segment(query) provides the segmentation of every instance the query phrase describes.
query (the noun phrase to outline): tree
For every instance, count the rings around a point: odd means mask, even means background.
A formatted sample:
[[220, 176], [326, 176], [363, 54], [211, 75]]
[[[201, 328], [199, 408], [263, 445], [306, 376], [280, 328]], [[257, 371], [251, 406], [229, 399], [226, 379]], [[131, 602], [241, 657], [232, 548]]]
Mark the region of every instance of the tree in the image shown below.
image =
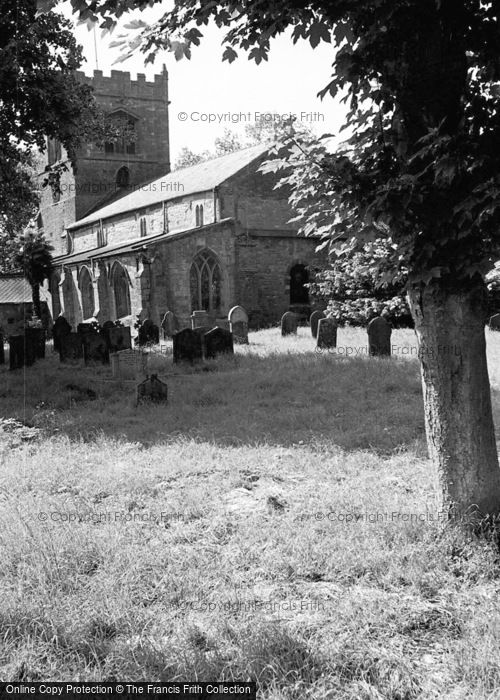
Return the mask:
[[[346, 125], [354, 133], [343, 150], [322, 160], [320, 168], [328, 185], [320, 185], [319, 192], [329, 197], [334, 216], [320, 225], [321, 233], [332, 241], [354, 237], [369, 241], [387, 229], [395, 246], [392, 261], [396, 274], [403, 263], [408, 271], [408, 295], [419, 341], [428, 445], [438, 476], [443, 506], [462, 513], [475, 505], [483, 514], [500, 511], [500, 474], [492, 414], [484, 332], [487, 304], [485, 277], [500, 249], [500, 112], [497, 108], [500, 80], [498, 3], [469, 0], [317, 0], [305, 3], [272, 0], [205, 2], [198, 0], [178, 0], [155, 25], [138, 27], [139, 35], [123, 39], [125, 52], [140, 48], [151, 61], [159, 48], [172, 50], [178, 58], [190, 55], [192, 46], [200, 44], [201, 28], [211, 20], [227, 28], [223, 60], [234, 61], [240, 48], [258, 63], [267, 59], [271, 39], [290, 28], [293, 41], [307, 39], [314, 48], [322, 41], [336, 43], [332, 80], [320, 94], [334, 96], [343, 90], [350, 107]], [[97, 12], [109, 25], [124, 9], [145, 6], [144, 0], [92, 2], [88, 0], [72, 0], [74, 10], [92, 22]], [[311, 207], [308, 226], [313, 233], [319, 220]], [[308, 183], [311, 200], [315, 197]]]
[[[22, 231], [36, 212], [39, 200], [38, 187], [33, 181], [32, 172], [36, 155], [46, 149], [46, 137], [57, 139], [66, 149], [70, 161], [74, 166], [77, 149], [99, 131], [94, 129], [99, 123], [99, 117], [90, 87], [79, 83], [74, 73], [83, 62], [82, 49], [78, 47], [70, 30], [70, 23], [56, 13], [37, 15], [36, 0], [19, 0], [15, 3], [3, 3], [0, 18], [0, 244], [4, 246]], [[61, 170], [64, 166], [47, 170], [47, 181], [57, 189]]]
[[44, 238], [38, 234], [32, 233], [28, 233], [25, 237], [21, 248], [16, 258], [17, 265], [22, 268], [24, 275], [28, 281], [32, 289], [33, 310], [36, 317], [41, 318], [40, 287], [45, 279], [49, 279], [53, 271], [52, 251], [54, 250], [52, 246], [46, 242]]
[[177, 170], [183, 168], [192, 166], [210, 159], [211, 155], [207, 150], [202, 153], [197, 154], [187, 147], [183, 147], [180, 152], [175, 161], [173, 170]]
[[387, 239], [379, 238], [374, 241], [364, 244], [360, 250], [357, 245], [344, 255], [337, 255], [332, 251], [327, 268], [317, 273], [312, 289], [316, 295], [328, 301], [327, 313], [336, 319], [339, 324], [367, 325], [371, 319], [385, 312], [389, 321], [396, 327], [412, 325], [411, 314], [407, 303], [405, 289], [407, 276], [403, 270], [397, 279], [392, 278], [390, 282], [382, 282], [382, 272], [392, 252], [390, 248], [391, 244]]

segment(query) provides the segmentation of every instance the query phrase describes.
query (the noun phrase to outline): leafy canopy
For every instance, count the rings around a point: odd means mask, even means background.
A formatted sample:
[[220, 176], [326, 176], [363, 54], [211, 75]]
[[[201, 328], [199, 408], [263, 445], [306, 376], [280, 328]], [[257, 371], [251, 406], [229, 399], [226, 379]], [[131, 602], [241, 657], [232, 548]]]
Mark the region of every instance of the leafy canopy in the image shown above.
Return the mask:
[[[227, 28], [223, 60], [233, 61], [241, 50], [258, 63], [267, 59], [272, 39], [290, 28], [294, 42], [304, 38], [315, 48], [321, 41], [334, 43], [332, 80], [321, 92], [322, 96], [343, 93], [350, 106], [347, 125], [354, 134], [345, 147], [329, 159], [327, 173], [332, 207], [349, 230], [368, 240], [390, 231], [395, 247], [395, 262], [403, 258], [413, 281], [427, 282], [438, 276], [451, 285], [464, 285], [466, 280], [489, 270], [500, 246], [500, 114], [497, 108], [500, 76], [498, 3], [481, 0], [314, 0], [310, 2], [267, 0], [208, 2], [201, 0], [175, 0], [173, 8], [151, 27], [140, 20], [127, 27], [138, 32], [121, 40], [125, 53], [140, 48], [151, 61], [160, 48], [174, 51], [176, 58], [189, 57], [192, 47], [200, 43], [203, 27], [210, 21]], [[106, 30], [125, 12], [156, 3], [139, 0], [72, 0], [73, 8], [85, 22], [99, 21]], [[331, 235], [345, 237], [337, 224], [331, 224]], [[48, 10], [57, 0], [44, 0], [39, 4]]]

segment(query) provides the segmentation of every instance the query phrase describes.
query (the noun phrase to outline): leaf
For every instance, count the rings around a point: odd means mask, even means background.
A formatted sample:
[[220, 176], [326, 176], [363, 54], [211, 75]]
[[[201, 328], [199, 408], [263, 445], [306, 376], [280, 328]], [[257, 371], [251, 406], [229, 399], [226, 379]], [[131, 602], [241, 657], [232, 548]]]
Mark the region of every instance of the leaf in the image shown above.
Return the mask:
[[58, 4], [59, 0], [37, 0], [36, 7], [36, 17], [49, 12]]
[[223, 61], [227, 60], [230, 64], [231, 63], [236, 59], [238, 55], [236, 51], [231, 47], [227, 46], [224, 51], [223, 54], [222, 59]]

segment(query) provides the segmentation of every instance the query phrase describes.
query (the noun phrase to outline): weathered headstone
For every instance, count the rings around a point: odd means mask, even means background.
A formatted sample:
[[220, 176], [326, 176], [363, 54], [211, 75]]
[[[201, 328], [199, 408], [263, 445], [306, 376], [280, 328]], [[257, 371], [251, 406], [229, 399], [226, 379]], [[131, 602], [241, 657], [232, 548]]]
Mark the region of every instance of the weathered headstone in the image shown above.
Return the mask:
[[68, 335], [71, 331], [71, 326], [67, 320], [63, 316], [59, 316], [55, 321], [53, 326], [52, 331], [54, 346], [54, 351], [59, 352], [60, 346], [60, 340], [63, 336]]
[[60, 361], [64, 363], [71, 363], [78, 362], [83, 356], [83, 351], [82, 336], [78, 333], [71, 333], [61, 336], [60, 341], [59, 356], [60, 354]]
[[215, 327], [217, 328], [212, 329], [204, 334], [205, 348], [205, 356], [212, 359], [216, 357], [220, 354], [234, 354], [233, 339], [231, 332], [221, 328]]
[[298, 322], [298, 318], [296, 314], [289, 311], [282, 315], [281, 322], [281, 335], [284, 336], [298, 333], [297, 332]]
[[167, 311], [162, 318], [161, 325], [163, 340], [165, 340], [172, 337], [176, 329], [176, 324], [175, 317], [172, 311]]
[[490, 330], [499, 331], [500, 331], [500, 313], [499, 313], [492, 316], [489, 321], [489, 326]]
[[81, 323], [77, 325], [77, 331], [82, 337], [86, 334], [95, 332], [93, 326], [89, 323]]
[[248, 315], [244, 308], [240, 306], [235, 306], [229, 311], [228, 318], [230, 325], [229, 329], [233, 335], [234, 342], [238, 344], [248, 344]]
[[135, 379], [139, 373], [146, 374], [147, 370], [148, 353], [139, 350], [129, 349], [110, 354], [112, 373], [113, 378], [128, 379]]
[[4, 338], [2, 333], [0, 333], [0, 364], [4, 364], [5, 362], [4, 342]]
[[373, 356], [391, 356], [391, 340], [392, 326], [381, 316], [371, 319], [367, 329], [368, 334], [369, 354]]
[[108, 329], [104, 335], [106, 340], [109, 352], [113, 353], [128, 349], [132, 347], [131, 336], [131, 329], [127, 326], [114, 326]]
[[137, 385], [136, 392], [137, 404], [146, 401], [151, 401], [157, 403], [166, 403], [168, 399], [168, 389], [167, 384], [158, 379], [157, 374], [152, 374], [151, 377], [147, 377], [144, 381]]
[[201, 334], [193, 330], [188, 328], [175, 333], [173, 337], [173, 360], [175, 363], [183, 361], [193, 362], [203, 358], [203, 344]]
[[145, 319], [139, 328], [137, 342], [140, 347], [147, 344], [159, 344], [159, 329], [157, 325], [150, 319]]
[[192, 314], [191, 319], [192, 329], [201, 328], [210, 329], [212, 326], [208, 312], [204, 310], [195, 310]]
[[33, 347], [34, 359], [45, 359], [45, 354], [46, 332], [43, 328], [25, 328], [26, 343]]
[[317, 333], [317, 349], [324, 349], [335, 348], [337, 344], [337, 324], [335, 320], [331, 318], [322, 318], [318, 320]]
[[325, 318], [324, 312], [319, 310], [315, 310], [311, 315], [309, 320], [310, 322], [311, 333], [313, 338], [317, 338], [318, 329], [318, 325], [320, 320]]
[[104, 334], [95, 332], [90, 333], [86, 333], [82, 336], [83, 352], [84, 361], [86, 365], [97, 363], [102, 364], [109, 364], [109, 351], [106, 338]]

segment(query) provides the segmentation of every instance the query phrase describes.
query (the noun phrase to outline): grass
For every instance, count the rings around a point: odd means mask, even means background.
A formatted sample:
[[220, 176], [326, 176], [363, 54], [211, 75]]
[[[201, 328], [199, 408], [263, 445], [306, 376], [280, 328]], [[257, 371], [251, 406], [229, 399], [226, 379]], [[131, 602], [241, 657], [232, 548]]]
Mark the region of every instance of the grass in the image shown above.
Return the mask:
[[[250, 334], [251, 346], [238, 348], [235, 358], [210, 363], [206, 369], [173, 366], [170, 354], [152, 357], [151, 366], [169, 384], [169, 405], [135, 407], [133, 383], [110, 381], [109, 369], [61, 367], [53, 355], [23, 372], [1, 371], [0, 422], [0, 596], [0, 680], [258, 680], [261, 700], [487, 699], [500, 697], [500, 564], [498, 546], [442, 527], [438, 517], [432, 474], [426, 456], [418, 364], [411, 354], [401, 351], [390, 361], [354, 354], [316, 354], [307, 328], [283, 340], [276, 329]], [[500, 440], [500, 334], [488, 333], [488, 353], [496, 423]], [[339, 330], [339, 348], [362, 348], [366, 341], [363, 330]], [[412, 331], [395, 331], [392, 343], [401, 349], [415, 345]]]

